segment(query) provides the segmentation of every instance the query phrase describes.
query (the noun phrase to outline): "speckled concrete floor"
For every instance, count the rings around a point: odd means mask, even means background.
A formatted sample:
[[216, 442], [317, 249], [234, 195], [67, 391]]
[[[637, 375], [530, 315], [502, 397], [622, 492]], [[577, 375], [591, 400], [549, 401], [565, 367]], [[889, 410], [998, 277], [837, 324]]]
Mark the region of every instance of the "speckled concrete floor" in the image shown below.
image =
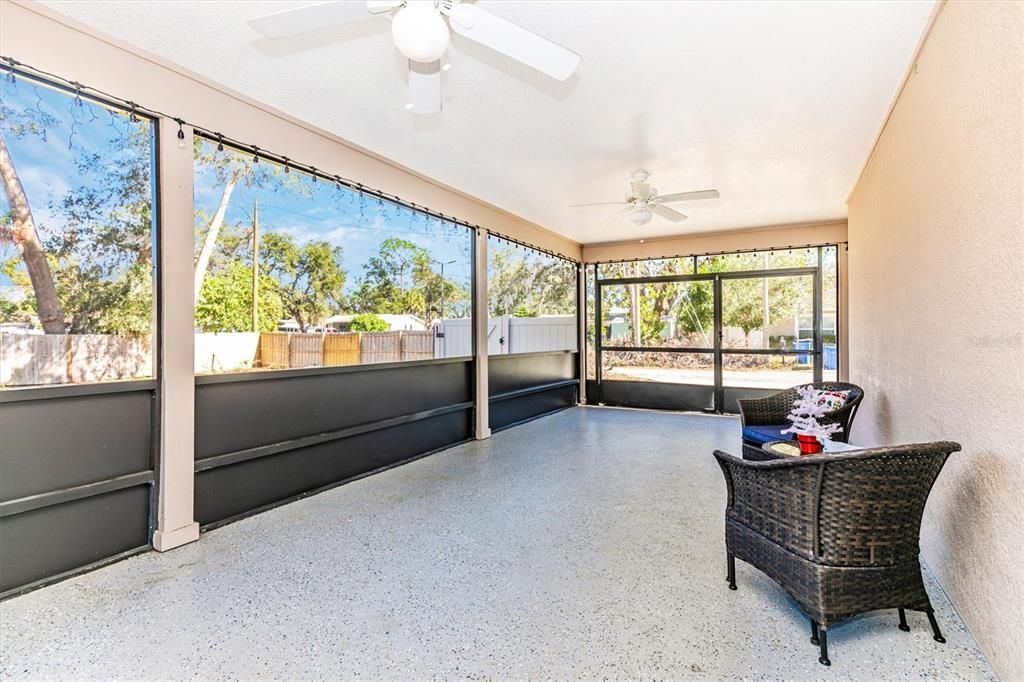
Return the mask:
[[197, 543], [164, 554], [148, 553], [0, 604], [0, 678], [265, 679], [555, 678], [762, 679], [993, 679], [993, 673], [934, 581], [928, 587], [949, 644], [934, 643], [924, 614], [910, 613], [911, 633], [900, 632], [894, 611], [857, 618], [830, 631], [831, 669], [819, 666], [803, 614], [773, 582], [745, 564], [738, 563], [738, 592], [728, 591], [724, 578], [723, 533], [724, 482], [710, 453], [715, 447], [738, 450], [738, 426], [732, 418], [581, 407], [555, 415], [209, 532]]

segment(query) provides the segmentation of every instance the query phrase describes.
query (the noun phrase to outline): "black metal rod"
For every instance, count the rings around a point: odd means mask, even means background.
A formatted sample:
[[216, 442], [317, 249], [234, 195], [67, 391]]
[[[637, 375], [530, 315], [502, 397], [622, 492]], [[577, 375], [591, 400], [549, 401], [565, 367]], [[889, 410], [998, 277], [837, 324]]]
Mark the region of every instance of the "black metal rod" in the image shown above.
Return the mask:
[[721, 413], [725, 412], [724, 387], [723, 349], [723, 335], [722, 279], [716, 275], [713, 286], [713, 305], [714, 377], [715, 390], [714, 395], [714, 407], [716, 412]]
[[154, 482], [154, 473], [151, 469], [96, 482], [28, 496], [7, 501], [0, 503], [0, 518], [3, 518], [35, 510], [141, 485], [146, 485]]
[[909, 632], [910, 630], [909, 626], [906, 619], [905, 608], [898, 608], [899, 624], [898, 628], [905, 632]]
[[820, 383], [823, 378], [823, 299], [822, 289], [823, 283], [821, 264], [822, 258], [822, 247], [817, 247], [818, 267], [814, 269], [813, 292], [813, 344], [814, 348], [813, 363], [813, 380]]
[[195, 463], [195, 472], [200, 472], [295, 450], [390, 428], [456, 412], [472, 410], [475, 405], [475, 401], [466, 401], [436, 408], [342, 428], [337, 430], [289, 440], [199, 459]]
[[[342, 185], [366, 195], [383, 199], [440, 219], [472, 229], [478, 229], [482, 226], [470, 223], [400, 198], [396, 195], [369, 187], [350, 179], [324, 172], [311, 165], [297, 162], [281, 154], [274, 153], [252, 144], [241, 141], [193, 122], [136, 103], [98, 89], [28, 65], [7, 56], [0, 55], [0, 72], [8, 72], [50, 87], [78, 95], [107, 106], [131, 112], [136, 115], [154, 119], [167, 118], [192, 128], [195, 135], [247, 154], [255, 152], [259, 158], [282, 164], [293, 170], [300, 171], [325, 181]], [[580, 262], [555, 252], [496, 232], [489, 232], [498, 237], [570, 263]]]

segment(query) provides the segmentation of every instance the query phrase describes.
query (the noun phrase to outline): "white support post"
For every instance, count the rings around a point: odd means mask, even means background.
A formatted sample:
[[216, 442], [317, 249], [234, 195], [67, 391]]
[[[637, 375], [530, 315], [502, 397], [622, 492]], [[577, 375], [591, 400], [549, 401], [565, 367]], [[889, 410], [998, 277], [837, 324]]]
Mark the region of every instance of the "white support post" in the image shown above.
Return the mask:
[[586, 264], [580, 263], [577, 267], [577, 325], [578, 371], [579, 379], [578, 400], [579, 404], [586, 404], [586, 366], [587, 354], [586, 331], [586, 313], [587, 309], [586, 290]]
[[199, 539], [199, 527], [194, 518], [194, 379], [193, 348], [194, 342], [193, 255], [194, 245], [192, 128], [184, 127], [184, 147], [178, 137], [179, 126], [173, 119], [163, 118], [159, 122], [158, 152], [160, 193], [159, 252], [160, 303], [159, 318], [159, 375], [160, 409], [159, 459], [156, 525], [151, 545], [158, 551], [165, 551]]
[[475, 437], [479, 440], [489, 438], [491, 434], [489, 423], [488, 343], [489, 310], [488, 301], [488, 232], [481, 228], [477, 228], [475, 238], [475, 249], [473, 289], [473, 313], [475, 396]]

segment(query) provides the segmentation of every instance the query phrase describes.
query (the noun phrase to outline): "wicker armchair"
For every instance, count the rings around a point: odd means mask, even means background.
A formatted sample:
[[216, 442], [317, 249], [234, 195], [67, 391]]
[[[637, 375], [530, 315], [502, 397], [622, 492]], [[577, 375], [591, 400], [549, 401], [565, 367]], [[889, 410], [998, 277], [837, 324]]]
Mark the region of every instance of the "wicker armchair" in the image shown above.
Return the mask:
[[748, 562], [779, 583], [810, 617], [812, 643], [820, 646], [819, 662], [828, 666], [827, 631], [834, 623], [866, 611], [898, 608], [901, 630], [908, 631], [905, 609], [926, 612], [936, 641], [944, 642], [923, 583], [918, 555], [921, 518], [932, 486], [949, 455], [962, 449], [956, 442], [935, 442], [763, 461], [748, 461], [720, 451], [714, 452], [725, 477], [729, 494], [726, 512], [727, 578], [730, 589], [735, 589], [735, 558]]
[[[798, 396], [794, 387], [760, 399], [749, 399], [737, 400], [740, 413], [742, 427], [774, 426], [789, 425], [787, 417]], [[843, 430], [832, 437], [835, 441], [847, 442], [856, 412], [864, 396], [863, 390], [857, 385], [840, 382], [817, 382], [807, 385], [824, 390], [849, 391], [849, 397], [844, 406], [819, 420], [822, 424], [839, 423]], [[761, 442], [751, 442], [744, 438], [743, 454], [746, 459], [761, 460], [766, 458], [761, 451]]]

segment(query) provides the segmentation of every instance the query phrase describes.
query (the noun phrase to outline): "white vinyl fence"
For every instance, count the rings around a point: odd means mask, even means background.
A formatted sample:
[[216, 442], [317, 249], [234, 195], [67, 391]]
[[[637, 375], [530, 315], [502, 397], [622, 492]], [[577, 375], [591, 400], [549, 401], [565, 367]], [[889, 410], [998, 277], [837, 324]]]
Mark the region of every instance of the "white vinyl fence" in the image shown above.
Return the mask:
[[[546, 316], [527, 318], [503, 316], [488, 319], [488, 354], [493, 355], [577, 349], [577, 326], [575, 316]], [[470, 355], [472, 351], [472, 320], [457, 319], [440, 321], [437, 326], [438, 335], [435, 344], [435, 357], [457, 357]]]

